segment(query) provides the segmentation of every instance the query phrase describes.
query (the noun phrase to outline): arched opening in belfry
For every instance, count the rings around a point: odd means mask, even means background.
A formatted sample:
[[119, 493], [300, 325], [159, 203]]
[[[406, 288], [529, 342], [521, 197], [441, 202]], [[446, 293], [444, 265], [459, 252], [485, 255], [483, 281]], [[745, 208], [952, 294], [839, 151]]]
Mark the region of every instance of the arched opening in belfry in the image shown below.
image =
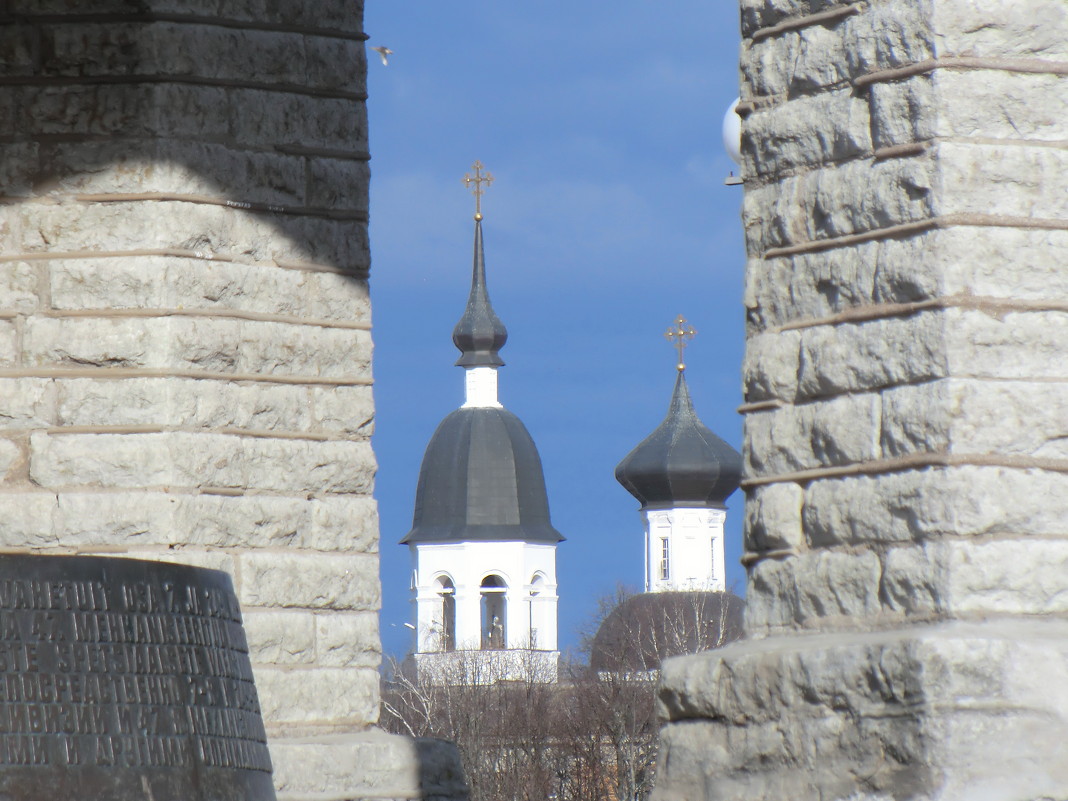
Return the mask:
[[505, 648], [507, 643], [506, 630], [506, 596], [507, 586], [503, 578], [498, 575], [488, 575], [481, 583], [480, 591], [481, 597], [481, 648], [490, 650], [501, 649]]
[[447, 576], [443, 576], [437, 579], [437, 591], [440, 601], [438, 623], [439, 642], [438, 649], [442, 651], [453, 651], [456, 647], [455, 633], [456, 629], [456, 611], [455, 586], [452, 580]]
[[540, 608], [536, 609], [536, 599], [544, 593], [546, 581], [544, 575], [540, 573], [535, 573], [531, 580], [529, 589], [528, 610], [529, 639], [528, 648], [533, 649], [539, 649], [539, 630], [542, 625]]

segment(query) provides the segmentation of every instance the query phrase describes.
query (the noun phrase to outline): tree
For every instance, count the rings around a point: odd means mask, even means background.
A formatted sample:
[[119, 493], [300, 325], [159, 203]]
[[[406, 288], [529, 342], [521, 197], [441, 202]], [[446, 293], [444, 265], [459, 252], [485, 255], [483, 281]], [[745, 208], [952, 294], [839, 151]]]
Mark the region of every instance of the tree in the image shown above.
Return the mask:
[[453, 740], [460, 750], [473, 801], [607, 801], [640, 801], [648, 796], [653, 784], [659, 727], [654, 708], [659, 667], [665, 658], [717, 647], [741, 636], [743, 601], [732, 593], [684, 592], [634, 594], [622, 589], [601, 603], [595, 626], [584, 638], [584, 661], [562, 664], [559, 683], [550, 683], [538, 674], [539, 652], [496, 652], [527, 660], [527, 670], [518, 672], [480, 651], [450, 652], [442, 672], [416, 671], [412, 659], [393, 667], [384, 685], [382, 724], [389, 731]]

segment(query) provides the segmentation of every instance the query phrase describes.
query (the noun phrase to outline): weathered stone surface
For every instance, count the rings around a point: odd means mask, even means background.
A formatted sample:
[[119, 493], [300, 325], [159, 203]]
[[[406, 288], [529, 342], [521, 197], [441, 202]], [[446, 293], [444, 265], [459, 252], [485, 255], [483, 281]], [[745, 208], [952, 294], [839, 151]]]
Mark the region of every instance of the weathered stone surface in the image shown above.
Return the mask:
[[320, 798], [335, 787], [345, 787], [354, 798], [461, 800], [468, 798], [459, 753], [454, 743], [424, 738], [416, 740], [370, 731], [358, 734], [271, 740], [271, 747], [279, 801], [291, 801], [304, 798]]
[[374, 432], [374, 406], [371, 386], [349, 386], [347, 387], [317, 387], [312, 390], [313, 406], [317, 429], [337, 432], [349, 435], [371, 436]]
[[[852, 160], [835, 166], [785, 177], [774, 183], [747, 189], [743, 206], [743, 219], [749, 253], [756, 255], [772, 248], [840, 237], [928, 219], [940, 212], [933, 191], [940, 176], [933, 156], [929, 154], [906, 159], [893, 159], [872, 163], [867, 160]], [[957, 181], [965, 183], [964, 176], [954, 176]]]
[[772, 174], [791, 169], [847, 159], [869, 154], [872, 150], [871, 122], [868, 101], [847, 87], [837, 91], [799, 99], [789, 104], [776, 106], [751, 114], [745, 118], [744, 131], [747, 142], [745, 172], [747, 176]]
[[828, 401], [788, 406], [781, 409], [749, 414], [746, 419], [745, 430], [748, 446], [745, 450], [745, 475], [754, 477], [816, 467], [855, 463], [879, 458], [880, 395], [862, 395], [842, 396]]
[[80, 426], [168, 425], [199, 428], [246, 429], [256, 431], [303, 432], [320, 429], [313, 423], [309, 410], [310, 389], [299, 385], [230, 382], [199, 379], [170, 377], [166, 378], [76, 379], [59, 379], [54, 382], [58, 399], [56, 417], [57, 425]]
[[283, 552], [248, 552], [239, 556], [241, 573], [238, 592], [242, 606], [334, 610], [377, 611], [380, 599], [380, 588], [377, 574], [378, 562], [373, 556], [364, 554], [332, 555]]
[[39, 275], [37, 265], [29, 262], [0, 262], [0, 309], [7, 311], [29, 312], [37, 308], [40, 302]]
[[87, 365], [205, 371], [214, 372], [335, 378], [361, 376], [368, 370], [372, 350], [369, 331], [240, 319], [176, 316], [117, 318], [78, 318], [34, 318], [27, 321], [23, 340], [27, 364]]
[[746, 628], [751, 634], [758, 635], [783, 627], [821, 625], [865, 619], [881, 612], [879, 585], [882, 568], [878, 555], [868, 550], [857, 553], [829, 552], [805, 553], [781, 560], [767, 559], [750, 567], [746, 601]]
[[[873, 321], [853, 326], [821, 326], [801, 331], [800, 366], [797, 378], [799, 393], [802, 397], [813, 398], [932, 380], [945, 376], [948, 370], [945, 337], [948, 324], [944, 318], [955, 316], [951, 313], [925, 312], [906, 318], [893, 318]], [[787, 375], [776, 376], [777, 386], [785, 386], [790, 379]]]
[[[1058, 266], [1068, 259], [1068, 232], [968, 226], [931, 231], [913, 237], [868, 242], [853, 247], [765, 260], [752, 258], [747, 269], [746, 304], [751, 333], [790, 322], [823, 318], [859, 306], [888, 303], [906, 303], [962, 294], [1019, 301], [1053, 300], [1068, 294], [1068, 277]], [[1040, 249], [1050, 256], [1039, 261], [1020, 257]], [[932, 269], [932, 262], [952, 255], [939, 270]]]
[[17, 328], [14, 321], [6, 320], [0, 320], [0, 366], [12, 366], [17, 364]]
[[308, 665], [316, 662], [316, 624], [314, 615], [309, 612], [246, 610], [243, 615], [243, 622], [249, 647], [249, 655], [253, 665]]
[[0, 547], [11, 549], [57, 547], [60, 543], [59, 535], [53, 528], [52, 523], [53, 515], [57, 506], [57, 495], [46, 492], [29, 492], [16, 490], [0, 492]]
[[88, 309], [155, 308], [177, 310], [210, 309], [216, 311], [229, 309], [266, 315], [272, 314], [356, 323], [369, 321], [369, 299], [365, 281], [346, 276], [297, 270], [282, 270], [268, 265], [232, 263], [214, 260], [168, 257], [125, 257], [47, 262], [53, 308], [83, 310]]
[[1068, 535], [1068, 496], [1068, 475], [1060, 472], [966, 465], [953, 468], [934, 468], [877, 475], [827, 479], [811, 482], [804, 491], [803, 522], [806, 537], [813, 546], [844, 544], [903, 542], [953, 536], [977, 538], [1016, 532], [1028, 535], [1056, 537]]
[[743, 364], [743, 386], [746, 400], [752, 402], [778, 398], [786, 400], [795, 398], [797, 393], [797, 379], [800, 363], [801, 331], [781, 331], [752, 336], [748, 339]]
[[745, 509], [745, 543], [747, 551], [753, 552], [802, 547], [804, 543], [801, 512], [804, 494], [801, 486], [793, 483], [779, 483], [756, 488], [747, 494]]
[[381, 650], [377, 615], [369, 611], [342, 615], [315, 615], [315, 621], [317, 662], [322, 665], [340, 667], [367, 667], [377, 669], [381, 661]]
[[741, 643], [702, 655], [667, 661], [659, 694], [661, 714], [670, 721], [664, 733], [655, 799], [708, 799], [796, 798], [891, 798], [904, 791], [921, 798], [975, 798], [997, 786], [994, 797], [1053, 798], [1068, 780], [1055, 744], [1068, 728], [1068, 697], [1056, 689], [1064, 681], [1066, 632], [1062, 621], [939, 624], [903, 631], [843, 635], [825, 634]]
[[24, 456], [22, 448], [14, 441], [10, 439], [0, 437], [0, 483], [6, 481], [19, 463], [24, 460]]
[[0, 398], [4, 399], [0, 407], [0, 429], [25, 429], [50, 426], [56, 418], [56, 391], [54, 382], [48, 379], [0, 378]]
[[337, 668], [315, 667], [311, 668], [254, 666], [255, 678], [270, 742], [273, 729], [299, 724], [306, 728], [314, 727], [325, 733], [362, 728], [377, 721], [379, 700], [379, 678], [376, 670], [369, 668]]

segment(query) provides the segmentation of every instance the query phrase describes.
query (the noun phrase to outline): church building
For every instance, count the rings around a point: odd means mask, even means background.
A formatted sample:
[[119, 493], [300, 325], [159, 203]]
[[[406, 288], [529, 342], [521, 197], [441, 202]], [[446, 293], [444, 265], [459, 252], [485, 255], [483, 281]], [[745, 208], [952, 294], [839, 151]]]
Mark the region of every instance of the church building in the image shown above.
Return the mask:
[[453, 341], [461, 355], [455, 364], [465, 371], [465, 403], [442, 420], [427, 446], [419, 475], [412, 528], [400, 543], [408, 545], [412, 554], [416, 644], [414, 658], [418, 672], [447, 682], [486, 683], [516, 677], [555, 682], [558, 666], [556, 547], [564, 538], [551, 524], [541, 460], [536, 447], [524, 424], [498, 402], [498, 369], [505, 364], [499, 354], [508, 333], [491, 306], [486, 283], [480, 196], [492, 177], [476, 162], [474, 175], [466, 178], [476, 198], [473, 273], [467, 308], [453, 331]]
[[702, 591], [726, 591], [724, 548], [725, 501], [739, 486], [742, 467], [741, 455], [704, 425], [696, 414], [685, 378], [684, 347], [697, 332], [680, 316], [666, 334], [678, 350], [677, 376], [668, 412], [662, 423], [621, 461], [615, 471], [616, 479], [640, 502], [645, 526], [645, 592]]

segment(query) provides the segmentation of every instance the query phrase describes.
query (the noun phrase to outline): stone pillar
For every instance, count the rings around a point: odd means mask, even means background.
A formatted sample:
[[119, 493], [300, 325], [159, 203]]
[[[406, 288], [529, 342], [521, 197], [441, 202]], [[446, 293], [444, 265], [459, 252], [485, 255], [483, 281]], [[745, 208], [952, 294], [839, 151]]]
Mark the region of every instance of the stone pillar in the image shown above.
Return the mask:
[[378, 717], [378, 531], [373, 486], [370, 308], [368, 298], [366, 69], [361, 0], [262, 2], [251, 0], [3, 0], [0, 7], [0, 542], [3, 549], [106, 553], [182, 561], [230, 571], [241, 601], [281, 799], [389, 796], [402, 780], [365, 778], [407, 763], [406, 748], [371, 730]]
[[736, 799], [1061, 799], [1068, 789], [1068, 480], [1068, 8], [1062, 0], [874, 0], [862, 3], [807, 0], [742, 0], [742, 88], [748, 335], [745, 367], [746, 549], [749, 641], [666, 665], [661, 694], [665, 725], [656, 799]]

